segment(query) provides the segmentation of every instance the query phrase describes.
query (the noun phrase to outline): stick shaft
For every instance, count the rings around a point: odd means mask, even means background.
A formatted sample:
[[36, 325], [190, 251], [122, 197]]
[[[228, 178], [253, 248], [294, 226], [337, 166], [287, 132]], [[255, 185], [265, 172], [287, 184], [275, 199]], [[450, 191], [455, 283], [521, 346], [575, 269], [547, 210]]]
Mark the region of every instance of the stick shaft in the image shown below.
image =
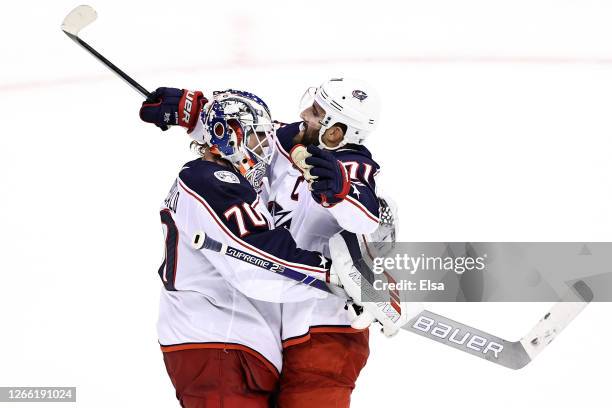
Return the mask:
[[142, 95], [142, 96], [147, 97], [150, 95], [149, 91], [127, 74], [98, 52], [92, 47], [79, 37], [64, 31], [65, 34], [91, 54], [103, 64], [122, 79], [134, 89]]
[[223, 244], [204, 234], [199, 234], [200, 238], [204, 235], [204, 241], [200, 242], [201, 248], [213, 251], [238, 260], [278, 274], [298, 282], [346, 299], [348, 298], [345, 291], [340, 287], [330, 284], [325, 281], [270, 260], [262, 258], [234, 247]]

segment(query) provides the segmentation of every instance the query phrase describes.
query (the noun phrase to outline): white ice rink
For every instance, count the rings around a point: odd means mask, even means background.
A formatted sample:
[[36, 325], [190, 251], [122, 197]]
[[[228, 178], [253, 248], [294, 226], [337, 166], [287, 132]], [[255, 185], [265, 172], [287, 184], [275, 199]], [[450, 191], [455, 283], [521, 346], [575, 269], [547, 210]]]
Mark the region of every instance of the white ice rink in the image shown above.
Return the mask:
[[[367, 144], [384, 170], [381, 184], [400, 204], [402, 241], [612, 241], [612, 2], [591, 0], [437, 1], [311, 1], [295, 2], [236, 1], [97, 1], [92, 3], [100, 18], [83, 32], [83, 38], [152, 91], [159, 85], [210, 90], [232, 87], [251, 91], [265, 98], [278, 120], [297, 120], [299, 99], [306, 87], [335, 76], [361, 77], [375, 84], [382, 94], [383, 110], [380, 125]], [[0, 111], [2, 115], [0, 153], [0, 386], [76, 386], [78, 407], [178, 407], [162, 361], [155, 330], [160, 283], [157, 271], [163, 255], [158, 209], [181, 165], [192, 157], [184, 131], [175, 129], [162, 133], [137, 118], [141, 97], [68, 39], [59, 29], [63, 17], [78, 3], [64, 0], [44, 1], [4, 1], [0, 15]], [[514, 372], [406, 332], [390, 340], [374, 332], [371, 337], [371, 356], [353, 395], [352, 407], [610, 407], [610, 304], [592, 304], [528, 368]], [[548, 304], [433, 304], [429, 309], [514, 340], [529, 330]]]

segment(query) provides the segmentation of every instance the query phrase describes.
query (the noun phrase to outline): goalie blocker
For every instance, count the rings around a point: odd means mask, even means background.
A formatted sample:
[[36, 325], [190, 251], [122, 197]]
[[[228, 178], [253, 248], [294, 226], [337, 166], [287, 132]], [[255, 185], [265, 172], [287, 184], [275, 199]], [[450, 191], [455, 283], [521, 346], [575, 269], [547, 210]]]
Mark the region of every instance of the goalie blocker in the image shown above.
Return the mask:
[[[413, 302], [405, 302], [400, 299], [398, 292], [394, 290], [382, 291], [375, 290], [373, 286], [374, 275], [363, 260], [366, 254], [362, 254], [357, 235], [346, 231], [342, 231], [331, 238], [329, 242], [329, 247], [332, 260], [332, 265], [330, 271], [330, 283], [342, 286], [349, 296], [354, 307], [349, 308], [352, 318], [351, 326], [355, 329], [364, 329], [370, 326], [373, 322], [378, 321], [382, 326], [383, 333], [389, 338], [394, 335], [405, 325], [424, 310], [422, 304]], [[392, 281], [392, 277], [385, 273], [387, 280]]]

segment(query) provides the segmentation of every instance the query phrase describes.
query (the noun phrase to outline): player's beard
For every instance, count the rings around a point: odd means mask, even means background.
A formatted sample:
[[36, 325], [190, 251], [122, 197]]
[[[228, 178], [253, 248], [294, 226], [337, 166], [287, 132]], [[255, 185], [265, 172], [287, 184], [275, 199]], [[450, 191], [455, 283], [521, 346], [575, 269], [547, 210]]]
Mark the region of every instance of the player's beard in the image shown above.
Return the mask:
[[301, 139], [299, 143], [306, 145], [318, 145], [319, 140], [318, 139], [319, 133], [319, 129], [314, 129], [311, 127], [305, 122], [304, 123], [304, 130], [300, 133], [302, 133], [300, 140]]

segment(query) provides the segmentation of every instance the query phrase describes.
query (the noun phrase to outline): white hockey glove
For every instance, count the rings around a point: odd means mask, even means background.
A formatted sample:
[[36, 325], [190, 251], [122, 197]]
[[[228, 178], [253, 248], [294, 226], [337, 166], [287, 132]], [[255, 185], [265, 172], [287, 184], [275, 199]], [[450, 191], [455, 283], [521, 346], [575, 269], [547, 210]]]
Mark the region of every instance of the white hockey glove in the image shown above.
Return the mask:
[[[333, 262], [330, 272], [330, 283], [340, 285], [352, 299], [353, 305], [349, 305], [349, 313], [353, 316], [351, 327], [358, 329], [364, 329], [370, 326], [373, 322], [378, 321], [383, 327], [382, 331], [388, 337], [395, 335], [402, 327], [423, 310], [422, 304], [418, 303], [401, 301], [398, 292], [392, 293], [388, 291], [376, 290], [368, 280], [363, 278], [362, 274], [354, 264], [362, 259], [353, 259], [347, 246], [352, 245], [353, 254], [361, 253], [356, 235], [344, 232], [334, 235], [329, 242], [330, 253]], [[359, 305], [360, 313], [352, 306]], [[362, 269], [365, 264], [361, 264]], [[377, 275], [376, 279], [381, 279]]]
[[316, 177], [310, 174], [310, 170], [313, 166], [306, 164], [306, 159], [312, 156], [307, 150], [306, 146], [298, 144], [292, 148], [290, 153], [291, 159], [294, 164], [302, 173], [305, 179], [309, 184], [309, 189]]

